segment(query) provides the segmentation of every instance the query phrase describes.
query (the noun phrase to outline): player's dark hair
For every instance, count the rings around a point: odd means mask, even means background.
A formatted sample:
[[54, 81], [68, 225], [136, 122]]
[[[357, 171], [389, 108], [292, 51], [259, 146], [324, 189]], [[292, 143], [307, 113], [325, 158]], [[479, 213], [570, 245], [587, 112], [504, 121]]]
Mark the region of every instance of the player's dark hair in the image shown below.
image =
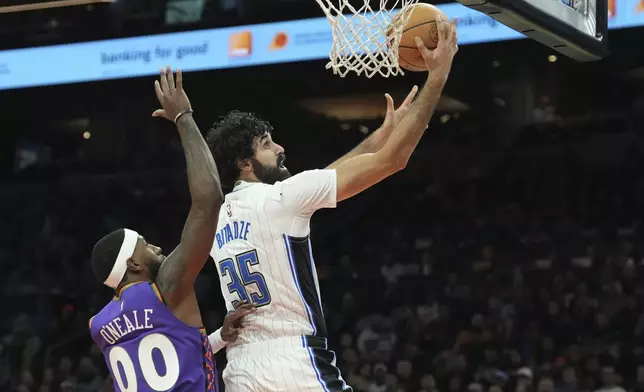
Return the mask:
[[260, 118], [253, 113], [241, 112], [234, 109], [213, 125], [206, 135], [206, 140], [217, 166], [223, 187], [232, 188], [239, 175], [239, 169], [237, 165], [239, 161], [252, 158], [255, 155], [252, 147], [255, 138], [260, 137], [266, 134], [270, 134], [273, 129], [270, 123]]
[[113, 268], [115, 262], [117, 258], [125, 237], [125, 229], [118, 229], [106, 235], [97, 242], [93, 248], [91, 260], [93, 272], [98, 280], [102, 283], [107, 279]]

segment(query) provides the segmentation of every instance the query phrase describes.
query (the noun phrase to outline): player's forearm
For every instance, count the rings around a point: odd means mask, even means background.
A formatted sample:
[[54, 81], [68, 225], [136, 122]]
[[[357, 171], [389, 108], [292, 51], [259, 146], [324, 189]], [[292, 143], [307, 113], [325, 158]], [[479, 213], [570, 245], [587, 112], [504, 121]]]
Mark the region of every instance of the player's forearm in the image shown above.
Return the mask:
[[178, 120], [177, 125], [181, 139], [185, 155], [189, 188], [192, 200], [193, 206], [198, 207], [210, 207], [220, 205], [223, 198], [218, 171], [211, 153], [204, 139], [191, 114], [185, 114]]
[[387, 130], [381, 127], [360, 143], [350, 151], [331, 164], [325, 169], [336, 169], [339, 165], [348, 160], [357, 156], [367, 153], [372, 153], [381, 149], [384, 145], [390, 132], [386, 136], [383, 132]]
[[439, 101], [444, 87], [447, 80], [447, 75], [433, 75], [430, 76], [407, 114], [399, 124], [386, 142], [379, 155], [388, 162], [395, 162], [396, 166], [404, 168], [424, 133], [434, 113]]

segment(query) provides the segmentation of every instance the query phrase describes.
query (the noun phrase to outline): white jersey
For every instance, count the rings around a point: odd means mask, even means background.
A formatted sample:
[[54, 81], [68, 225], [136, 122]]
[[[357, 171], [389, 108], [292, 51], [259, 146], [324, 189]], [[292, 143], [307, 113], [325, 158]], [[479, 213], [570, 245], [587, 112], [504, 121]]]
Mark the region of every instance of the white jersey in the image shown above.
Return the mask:
[[219, 218], [216, 236], [211, 254], [217, 266], [222, 292], [228, 311], [232, 310], [241, 300], [247, 300], [257, 305], [257, 312], [244, 320], [244, 328], [238, 339], [228, 347], [260, 342], [272, 339], [307, 335], [326, 338], [326, 328], [322, 308], [316, 269], [314, 264], [309, 236], [310, 230], [310, 218], [316, 210], [323, 208], [335, 208], [337, 200], [337, 183], [335, 170], [313, 170], [300, 173], [284, 181], [272, 184], [241, 182], [226, 196]]

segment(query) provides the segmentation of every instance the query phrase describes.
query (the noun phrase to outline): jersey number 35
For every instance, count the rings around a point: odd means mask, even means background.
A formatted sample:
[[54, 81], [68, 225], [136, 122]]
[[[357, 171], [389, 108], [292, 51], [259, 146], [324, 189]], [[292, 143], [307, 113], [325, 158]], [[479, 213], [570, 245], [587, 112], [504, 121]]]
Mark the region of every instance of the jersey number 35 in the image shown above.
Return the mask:
[[219, 262], [219, 269], [222, 277], [228, 277], [230, 281], [227, 286], [229, 292], [238, 296], [240, 300], [232, 299], [232, 306], [237, 307], [240, 301], [247, 301], [254, 304], [258, 307], [268, 305], [271, 301], [271, 297], [264, 276], [259, 272], [251, 272], [249, 268], [259, 264], [258, 256], [256, 250], [246, 252], [236, 255], [234, 259], [230, 258]]

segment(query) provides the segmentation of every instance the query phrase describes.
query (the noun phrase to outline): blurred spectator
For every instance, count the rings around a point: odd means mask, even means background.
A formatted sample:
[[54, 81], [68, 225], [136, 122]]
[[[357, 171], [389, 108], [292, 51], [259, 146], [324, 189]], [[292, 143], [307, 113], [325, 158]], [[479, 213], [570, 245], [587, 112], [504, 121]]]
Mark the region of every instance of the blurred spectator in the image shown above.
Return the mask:
[[[435, 138], [448, 153], [440, 155], [442, 166], [432, 169], [432, 185], [418, 186], [424, 168], [398, 176], [334, 212], [321, 212], [314, 222], [315, 250], [330, 341], [345, 379], [358, 392], [598, 392], [644, 391], [644, 289], [640, 283], [644, 267], [644, 233], [641, 222], [644, 212], [644, 153], [624, 154], [621, 161], [605, 164], [597, 153], [583, 153], [593, 136], [590, 130], [577, 140], [572, 128], [568, 140], [555, 143], [524, 133], [494, 152], [462, 145], [466, 140], [436, 132]], [[0, 210], [5, 235], [0, 237], [0, 264], [7, 272], [0, 277], [7, 310], [0, 322], [0, 391], [45, 392], [110, 390], [103, 357], [88, 339], [87, 319], [109, 300], [111, 293], [94, 282], [87, 261], [95, 240], [107, 232], [123, 225], [135, 228], [169, 250], [179, 237], [188, 202], [182, 175], [165, 171], [109, 176], [67, 177], [58, 184], [16, 184], [0, 194], [0, 201], [13, 207]], [[209, 263], [197, 287], [207, 328], [216, 329], [223, 313], [217, 280]], [[644, 146], [640, 135], [633, 135], [632, 148]], [[476, 154], [475, 168], [463, 157]]]

